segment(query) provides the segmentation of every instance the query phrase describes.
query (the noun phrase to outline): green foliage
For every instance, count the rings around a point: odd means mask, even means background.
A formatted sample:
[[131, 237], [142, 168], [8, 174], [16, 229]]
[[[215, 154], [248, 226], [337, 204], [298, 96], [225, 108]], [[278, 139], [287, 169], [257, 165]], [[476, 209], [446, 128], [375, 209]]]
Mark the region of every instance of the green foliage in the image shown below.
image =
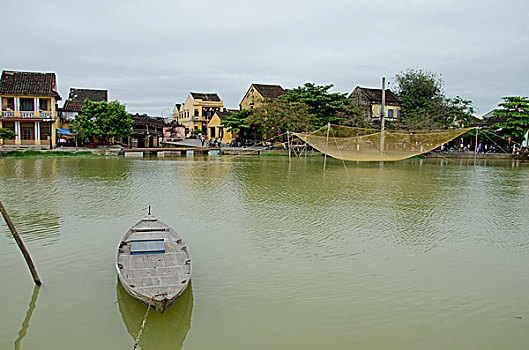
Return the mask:
[[87, 151], [74, 152], [66, 151], [50, 151], [46, 152], [34, 150], [30, 150], [26, 151], [13, 151], [9, 152], [4, 155], [5, 157], [20, 158], [48, 157], [73, 157], [71, 156], [78, 157], [97, 157], [98, 155], [91, 153], [93, 152]]
[[287, 131], [304, 131], [313, 129], [313, 125], [311, 121], [314, 117], [310, 112], [309, 106], [299, 102], [290, 102], [282, 98], [268, 101], [261, 106], [253, 110], [251, 114], [244, 120], [245, 124], [251, 125], [252, 129], [256, 127], [258, 133], [271, 135], [274, 134], [281, 134]]
[[10, 129], [2, 128], [0, 128], [0, 139], [12, 139], [16, 137], [16, 133]]
[[503, 121], [496, 122], [495, 126], [502, 129], [502, 134], [507, 137], [511, 137], [516, 140], [521, 140], [529, 128], [529, 101], [528, 97], [521, 97], [514, 96], [510, 97], [503, 97], [503, 102], [498, 105], [502, 108], [495, 109], [494, 116]]
[[337, 112], [336, 117], [335, 124], [353, 127], [366, 128], [372, 128], [373, 126], [366, 120], [365, 115], [365, 107], [361, 107], [354, 104], [351, 100], [347, 99], [342, 109]]
[[336, 123], [341, 119], [337, 114], [341, 112], [344, 113], [348, 110], [344, 108], [350, 104], [350, 101], [347, 99], [346, 94], [328, 92], [334, 85], [316, 85], [312, 83], [306, 83], [305, 85], [289, 90], [287, 95], [284, 95], [279, 98], [295, 103], [300, 103], [308, 106], [308, 110], [312, 117], [312, 124], [317, 127], [321, 127], [329, 123]]
[[436, 74], [426, 70], [414, 68], [410, 68], [405, 71], [398, 73], [395, 78], [396, 82], [396, 92], [401, 100], [401, 106], [405, 115], [412, 115], [428, 113], [437, 108], [444, 101], [443, 83], [440, 77]]
[[245, 123], [246, 118], [248, 118], [252, 112], [252, 110], [242, 110], [233, 112], [223, 120], [221, 122], [224, 128], [229, 128], [232, 132], [240, 132], [244, 129], [249, 129], [251, 126]]
[[104, 101], [100, 102], [94, 102], [87, 100], [80, 114], [76, 116], [73, 124], [72, 131], [78, 133], [80, 138], [85, 135], [95, 137], [102, 140], [107, 144], [111, 138], [120, 138], [130, 135], [133, 121], [127, 114], [124, 106], [117, 101], [108, 102]]
[[459, 96], [452, 98], [446, 98], [443, 91], [443, 82], [437, 74], [426, 70], [414, 68], [411, 68], [396, 75], [396, 92], [401, 101], [402, 114], [401, 124], [408, 129], [439, 129], [457, 126], [467, 126], [472, 119], [475, 111], [472, 101], [463, 99]]

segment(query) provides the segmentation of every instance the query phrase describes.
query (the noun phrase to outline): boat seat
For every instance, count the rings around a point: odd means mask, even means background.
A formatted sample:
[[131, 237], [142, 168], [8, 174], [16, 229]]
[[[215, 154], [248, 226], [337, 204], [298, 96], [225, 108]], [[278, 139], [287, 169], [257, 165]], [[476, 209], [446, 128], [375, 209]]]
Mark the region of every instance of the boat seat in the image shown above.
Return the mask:
[[130, 244], [131, 250], [130, 248], [131, 255], [150, 254], [161, 254], [165, 253], [165, 241], [162, 237], [162, 239], [153, 239], [131, 240]]

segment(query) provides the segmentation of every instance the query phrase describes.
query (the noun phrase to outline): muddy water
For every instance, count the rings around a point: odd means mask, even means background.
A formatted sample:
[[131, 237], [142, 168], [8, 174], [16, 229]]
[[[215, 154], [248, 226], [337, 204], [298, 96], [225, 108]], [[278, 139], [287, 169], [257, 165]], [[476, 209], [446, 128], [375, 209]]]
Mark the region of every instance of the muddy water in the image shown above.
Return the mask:
[[269, 157], [224, 159], [195, 157], [158, 160], [113, 158], [0, 159], [0, 197], [32, 254], [44, 286], [34, 290], [28, 270], [5, 224], [0, 225], [0, 349], [131, 349], [146, 308], [129, 297], [118, 284], [114, 268], [116, 249], [121, 237], [151, 204], [155, 215], [179, 231], [188, 243], [195, 264], [192, 286], [166, 314], [150, 313], [140, 345], [142, 349], [449, 349], [526, 349], [529, 342], [529, 165], [503, 162], [420, 161], [357, 164], [329, 161], [327, 173], [322, 172], [322, 158], [293, 159]]

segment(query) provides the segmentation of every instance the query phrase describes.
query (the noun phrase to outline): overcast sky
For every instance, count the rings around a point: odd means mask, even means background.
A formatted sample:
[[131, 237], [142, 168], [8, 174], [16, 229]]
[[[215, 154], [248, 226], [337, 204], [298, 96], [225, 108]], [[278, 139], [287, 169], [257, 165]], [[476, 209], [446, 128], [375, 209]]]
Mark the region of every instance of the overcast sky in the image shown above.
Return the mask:
[[380, 87], [382, 75], [389, 79], [391, 88], [396, 74], [410, 67], [422, 68], [442, 75], [447, 97], [459, 95], [473, 101], [481, 115], [496, 107], [502, 96], [513, 95], [529, 96], [529, 2], [518, 0], [458, 0], [391, 0], [307, 0], [303, 1], [283, 0], [251, 1], [228, 0], [162, 1], [71, 1], [11, 1], [3, 0], [1, 4], [0, 69], [57, 73], [59, 92], [65, 101], [70, 87], [108, 89], [110, 99], [125, 103], [129, 112], [169, 116], [174, 104], [184, 102], [188, 92], [217, 92], [227, 108], [237, 108], [251, 82], [279, 84], [288, 89], [309, 82], [335, 85], [334, 91], [349, 93], [357, 86]]

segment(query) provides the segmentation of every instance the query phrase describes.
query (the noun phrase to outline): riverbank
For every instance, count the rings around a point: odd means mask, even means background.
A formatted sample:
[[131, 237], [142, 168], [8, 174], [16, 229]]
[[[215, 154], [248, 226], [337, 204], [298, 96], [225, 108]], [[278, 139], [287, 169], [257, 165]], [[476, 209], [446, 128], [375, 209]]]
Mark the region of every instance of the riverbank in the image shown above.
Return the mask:
[[[93, 148], [81, 147], [60, 147], [55, 149], [30, 147], [5, 147], [0, 148], [0, 157], [15, 157], [19, 158], [40, 157], [60, 157], [83, 156], [116, 156], [118, 155], [129, 156], [133, 154], [138, 157], [151, 156], [165, 157], [170, 156], [183, 156], [207, 154], [234, 156], [283, 156], [288, 157], [290, 153], [285, 149], [264, 149], [256, 147], [236, 147], [224, 146], [210, 153], [210, 147], [202, 147], [197, 140], [186, 140], [185, 142], [175, 143], [172, 147], [141, 149], [131, 149], [118, 146], [109, 146]], [[430, 152], [421, 156], [427, 158], [456, 159], [500, 159], [508, 160], [513, 159], [513, 155], [509, 153], [479, 153], [476, 155], [472, 152]], [[304, 157], [316, 157], [324, 155], [316, 150], [302, 152], [299, 156]], [[180, 147], [186, 147], [186, 151], [179, 151]], [[296, 152], [292, 152], [290, 155], [295, 158]]]

